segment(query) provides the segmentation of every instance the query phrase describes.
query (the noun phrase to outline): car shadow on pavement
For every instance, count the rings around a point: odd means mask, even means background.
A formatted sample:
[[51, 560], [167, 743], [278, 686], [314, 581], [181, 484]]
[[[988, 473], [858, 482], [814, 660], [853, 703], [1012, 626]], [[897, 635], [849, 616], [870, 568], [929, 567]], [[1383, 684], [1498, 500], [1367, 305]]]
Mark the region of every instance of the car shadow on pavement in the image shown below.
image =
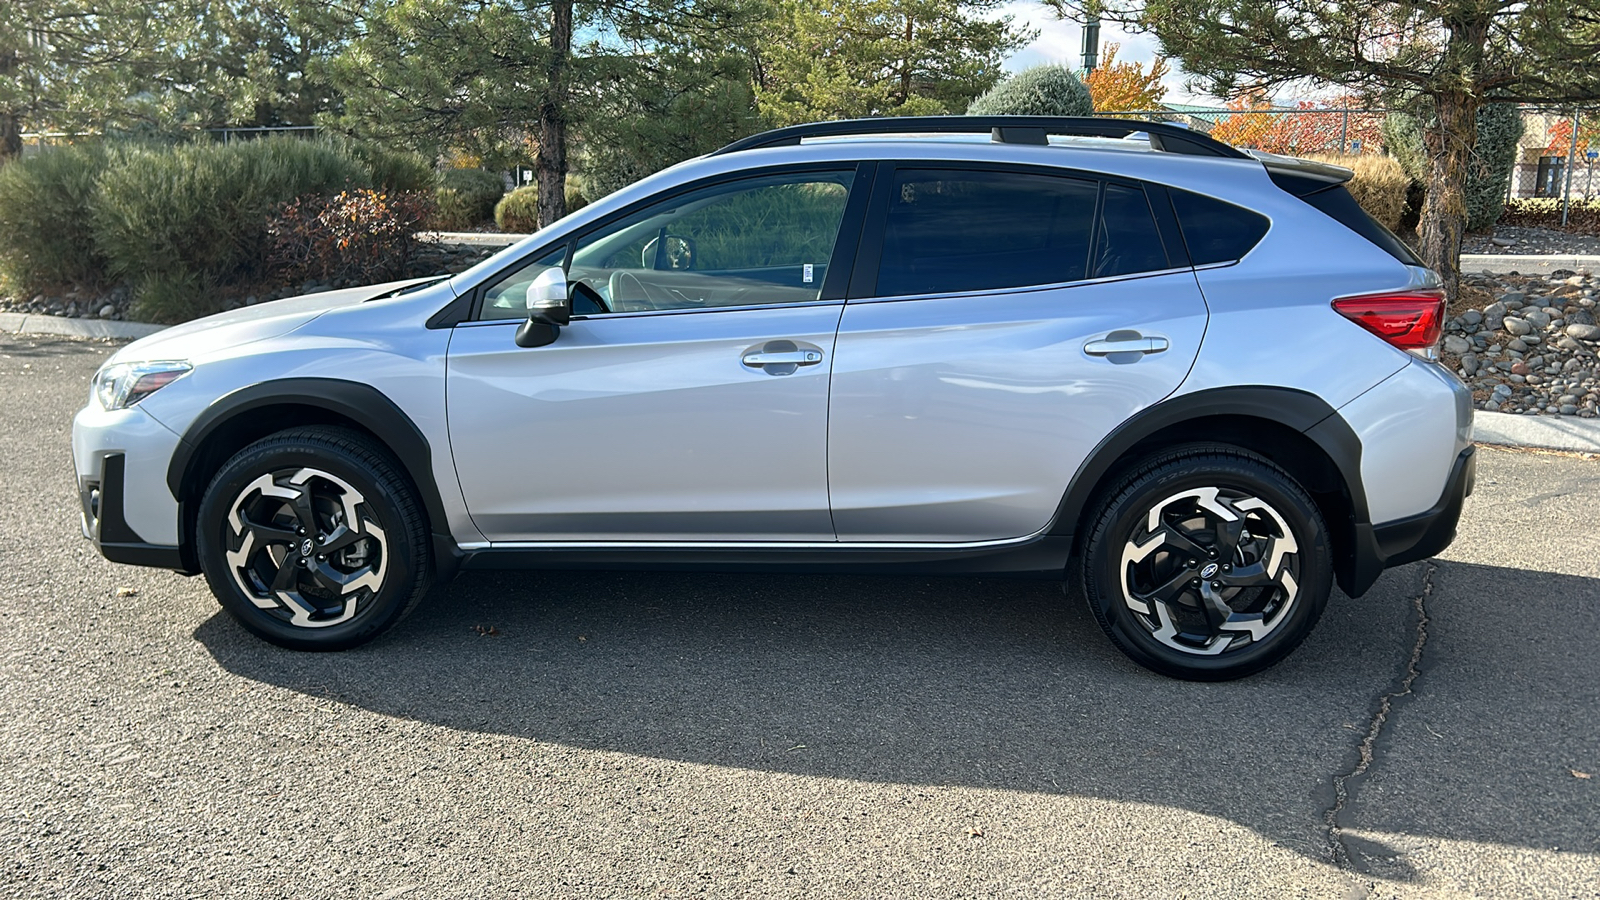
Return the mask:
[[[555, 572], [466, 574], [428, 602], [390, 636], [342, 655], [293, 653], [260, 643], [219, 613], [194, 633], [223, 666], [237, 675], [381, 713], [461, 729], [654, 758], [864, 781], [1070, 794], [1183, 808], [1241, 823], [1313, 859], [1329, 860], [1334, 776], [1352, 771], [1379, 698], [1400, 682], [1418, 633], [1413, 601], [1435, 573], [1418, 563], [1390, 572], [1360, 600], [1336, 594], [1318, 630], [1288, 662], [1253, 678], [1225, 684], [1180, 683], [1139, 670], [1108, 645], [1081, 602], [1053, 584], [1023, 581], [872, 577]], [[1481, 802], [1504, 791], [1494, 767], [1476, 768], [1468, 745], [1431, 747], [1447, 757], [1452, 748], [1467, 758], [1435, 782], [1427, 770], [1410, 775], [1428, 809], [1376, 807], [1384, 823], [1364, 821], [1361, 804], [1386, 797], [1381, 771], [1417, 708], [1401, 705], [1377, 745], [1378, 759], [1338, 817], [1346, 828], [1569, 849], [1593, 848], [1597, 832], [1569, 817], [1526, 816], [1511, 824]], [[1492, 678], [1536, 666], [1540, 644], [1520, 640], [1482, 643], [1494, 657], [1471, 662], [1499, 703], [1542, 711], [1511, 730], [1479, 729], [1495, 760], [1548, 760], [1595, 736], [1593, 694], [1552, 701], [1541, 683]], [[1591, 619], [1600, 605], [1600, 581], [1536, 573], [1538, 591], [1583, 600]], [[1574, 790], [1574, 776], [1560, 766], [1533, 767], [1509, 784], [1530, 797]], [[1434, 634], [1413, 701], [1421, 703], [1452, 674]], [[1445, 562], [1453, 584], [1515, 583], [1531, 574]], [[1405, 880], [1410, 868], [1369, 836], [1346, 844], [1362, 859], [1390, 859], [1381, 874]], [[1447, 716], [1492, 723], [1500, 710], [1464, 708]], [[1491, 598], [1435, 595], [1429, 603], [1486, 604]]]

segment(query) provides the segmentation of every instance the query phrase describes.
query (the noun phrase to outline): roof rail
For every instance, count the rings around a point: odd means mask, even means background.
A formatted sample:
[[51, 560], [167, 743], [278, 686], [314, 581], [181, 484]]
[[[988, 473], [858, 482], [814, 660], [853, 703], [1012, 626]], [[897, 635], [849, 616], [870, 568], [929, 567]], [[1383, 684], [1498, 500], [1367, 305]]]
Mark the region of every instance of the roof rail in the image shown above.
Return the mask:
[[1121, 138], [1137, 133], [1148, 134], [1151, 149], [1170, 153], [1243, 159], [1251, 157], [1239, 150], [1205, 135], [1174, 124], [1114, 118], [1082, 117], [1014, 116], [913, 116], [842, 120], [795, 125], [758, 134], [738, 140], [710, 154], [714, 156], [753, 149], [800, 144], [803, 139], [860, 135], [934, 133], [975, 134], [990, 132], [994, 142], [1046, 146], [1049, 135]]

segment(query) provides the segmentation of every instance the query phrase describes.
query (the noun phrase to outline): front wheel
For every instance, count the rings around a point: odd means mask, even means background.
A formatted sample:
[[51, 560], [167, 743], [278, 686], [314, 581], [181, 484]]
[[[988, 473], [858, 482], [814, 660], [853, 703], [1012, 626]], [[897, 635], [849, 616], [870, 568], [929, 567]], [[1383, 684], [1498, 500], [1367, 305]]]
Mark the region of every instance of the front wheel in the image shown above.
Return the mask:
[[1234, 447], [1198, 445], [1165, 452], [1135, 467], [1108, 493], [1090, 532], [1083, 559], [1084, 591], [1097, 620], [1116, 646], [1136, 662], [1161, 674], [1189, 680], [1225, 680], [1253, 674], [1282, 660], [1305, 639], [1320, 616], [1331, 589], [1331, 553], [1320, 511], [1304, 490], [1283, 471], [1265, 459]]
[[413, 488], [388, 455], [362, 433], [342, 428], [303, 428], [276, 433], [241, 450], [217, 472], [201, 501], [197, 522], [199, 559], [208, 582], [224, 609], [249, 631], [274, 644], [298, 650], [339, 650], [365, 643], [395, 624], [426, 594], [431, 566], [427, 527]]

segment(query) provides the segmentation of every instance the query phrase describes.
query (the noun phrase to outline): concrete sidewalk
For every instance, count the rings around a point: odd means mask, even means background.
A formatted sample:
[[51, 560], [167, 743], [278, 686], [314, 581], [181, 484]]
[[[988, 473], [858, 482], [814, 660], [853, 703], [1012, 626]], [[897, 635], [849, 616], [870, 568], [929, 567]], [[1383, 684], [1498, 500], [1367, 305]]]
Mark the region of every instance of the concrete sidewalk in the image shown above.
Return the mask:
[[1487, 273], [1503, 274], [1514, 271], [1520, 274], [1550, 274], [1559, 270], [1600, 272], [1600, 256], [1588, 255], [1509, 255], [1463, 254], [1461, 258], [1461, 271], [1465, 273]]
[[1474, 438], [1479, 443], [1495, 445], [1577, 452], [1600, 453], [1600, 420], [1563, 416], [1516, 415], [1512, 414], [1476, 411], [1474, 423]]
[[0, 313], [0, 331], [21, 334], [54, 335], [84, 338], [111, 339], [136, 339], [164, 330], [167, 326], [153, 324], [82, 318], [72, 318], [40, 314]]

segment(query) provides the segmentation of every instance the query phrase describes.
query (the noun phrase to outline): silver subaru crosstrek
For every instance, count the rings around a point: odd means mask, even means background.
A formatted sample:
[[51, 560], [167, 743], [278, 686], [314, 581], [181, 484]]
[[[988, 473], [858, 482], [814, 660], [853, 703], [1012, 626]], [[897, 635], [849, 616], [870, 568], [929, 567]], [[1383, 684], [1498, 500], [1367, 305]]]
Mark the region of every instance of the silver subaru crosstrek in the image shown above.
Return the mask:
[[1469, 392], [1434, 360], [1445, 305], [1435, 275], [1354, 204], [1341, 168], [1241, 151], [1180, 127], [1111, 119], [942, 117], [821, 123], [768, 132], [666, 170], [567, 217], [458, 276], [278, 300], [175, 327], [119, 349], [101, 369], [72, 435], [86, 534], [109, 560], [204, 574], [223, 607], [246, 629], [283, 647], [351, 648], [395, 625], [435, 583], [465, 568], [622, 568], [949, 573], [1079, 579], [1096, 619], [1119, 649], [1151, 670], [1191, 680], [1237, 678], [1278, 662], [1309, 634], [1336, 583], [1352, 597], [1369, 589], [1384, 568], [1427, 557], [1448, 546], [1474, 477]]

